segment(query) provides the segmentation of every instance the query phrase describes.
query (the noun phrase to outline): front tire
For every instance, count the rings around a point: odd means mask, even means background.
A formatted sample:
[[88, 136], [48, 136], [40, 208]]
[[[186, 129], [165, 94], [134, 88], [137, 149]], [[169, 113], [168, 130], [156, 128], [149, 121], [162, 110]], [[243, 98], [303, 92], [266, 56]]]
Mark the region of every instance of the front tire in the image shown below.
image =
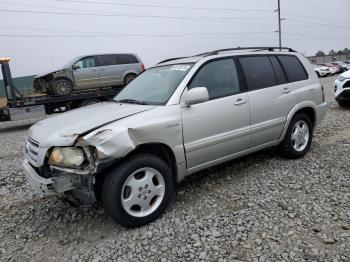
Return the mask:
[[70, 81], [65, 79], [57, 79], [59, 80], [54, 80], [52, 84], [52, 90], [55, 95], [61, 96], [68, 95], [72, 92], [73, 88], [73, 87]]
[[108, 174], [103, 183], [102, 190], [102, 203], [107, 213], [112, 217], [114, 221], [128, 228], [133, 228], [145, 225], [159, 218], [165, 210], [169, 203], [174, 193], [174, 178], [170, 167], [162, 159], [150, 154], [139, 154], [125, 160]]
[[312, 141], [313, 127], [310, 119], [307, 115], [303, 113], [299, 113], [293, 117], [290, 123], [286, 134], [284, 139], [281, 143], [278, 148], [279, 153], [283, 156], [291, 159], [295, 159], [303, 157], [310, 149]]

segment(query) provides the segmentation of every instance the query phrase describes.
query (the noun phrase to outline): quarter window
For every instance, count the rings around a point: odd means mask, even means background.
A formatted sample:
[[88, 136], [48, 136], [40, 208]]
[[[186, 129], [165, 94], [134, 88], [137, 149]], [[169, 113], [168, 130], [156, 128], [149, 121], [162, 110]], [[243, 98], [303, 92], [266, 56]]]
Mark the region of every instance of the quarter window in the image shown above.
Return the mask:
[[295, 82], [304, 80], [308, 79], [308, 76], [303, 66], [297, 57], [289, 55], [279, 55], [278, 58], [283, 66], [287, 76], [289, 82]]
[[138, 59], [133, 55], [127, 54], [120, 54], [118, 55], [117, 55], [119, 63], [122, 64], [134, 64], [139, 63]]
[[247, 85], [249, 91], [254, 90], [260, 89], [277, 85], [276, 77], [271, 63], [267, 56], [251, 56], [245, 57], [238, 58], [242, 66], [244, 73]]
[[224, 59], [208, 63], [199, 70], [192, 81], [188, 87], [188, 89], [199, 87], [206, 87], [208, 91], [210, 99], [214, 99], [235, 94], [240, 92], [239, 81], [235, 64], [233, 59]]

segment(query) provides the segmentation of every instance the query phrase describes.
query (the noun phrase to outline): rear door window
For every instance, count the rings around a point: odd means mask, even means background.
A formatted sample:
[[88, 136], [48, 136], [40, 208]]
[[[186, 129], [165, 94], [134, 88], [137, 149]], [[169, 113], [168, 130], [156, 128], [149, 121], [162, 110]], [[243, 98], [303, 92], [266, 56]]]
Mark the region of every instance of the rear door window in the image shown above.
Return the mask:
[[287, 76], [287, 80], [290, 82], [295, 82], [304, 80], [308, 79], [308, 76], [304, 67], [297, 57], [296, 56], [286, 55], [279, 55], [278, 58], [280, 61], [285, 71]]
[[118, 64], [118, 60], [117, 55], [100, 55], [98, 56], [97, 57], [97, 61], [99, 66], [107, 66], [116, 65]]
[[273, 67], [278, 84], [283, 84], [287, 83], [287, 80], [282, 68], [278, 60], [275, 56], [269, 56], [269, 58]]
[[241, 65], [246, 79], [247, 87], [249, 91], [261, 89], [277, 85], [277, 81], [271, 62], [267, 56], [251, 56], [247, 57], [239, 57], [239, 61]]

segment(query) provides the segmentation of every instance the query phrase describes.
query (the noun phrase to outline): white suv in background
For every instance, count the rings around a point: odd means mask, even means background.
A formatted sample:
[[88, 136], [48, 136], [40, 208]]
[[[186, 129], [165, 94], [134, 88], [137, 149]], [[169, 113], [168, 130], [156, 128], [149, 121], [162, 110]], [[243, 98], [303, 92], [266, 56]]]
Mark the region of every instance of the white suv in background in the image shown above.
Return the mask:
[[349, 106], [350, 104], [350, 69], [339, 76], [335, 81], [335, 91], [334, 89], [335, 98], [338, 103], [341, 107]]

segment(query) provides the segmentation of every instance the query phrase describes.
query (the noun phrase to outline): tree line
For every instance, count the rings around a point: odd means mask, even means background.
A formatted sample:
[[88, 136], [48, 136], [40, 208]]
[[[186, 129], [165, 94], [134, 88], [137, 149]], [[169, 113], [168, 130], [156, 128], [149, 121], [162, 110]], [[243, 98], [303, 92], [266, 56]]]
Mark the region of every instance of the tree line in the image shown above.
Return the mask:
[[342, 49], [344, 50], [340, 50], [336, 51], [333, 49], [328, 52], [328, 54], [327, 54], [323, 51], [321, 51], [321, 50], [316, 53], [315, 56], [319, 56], [332, 55], [350, 55], [350, 49], [346, 48]]

